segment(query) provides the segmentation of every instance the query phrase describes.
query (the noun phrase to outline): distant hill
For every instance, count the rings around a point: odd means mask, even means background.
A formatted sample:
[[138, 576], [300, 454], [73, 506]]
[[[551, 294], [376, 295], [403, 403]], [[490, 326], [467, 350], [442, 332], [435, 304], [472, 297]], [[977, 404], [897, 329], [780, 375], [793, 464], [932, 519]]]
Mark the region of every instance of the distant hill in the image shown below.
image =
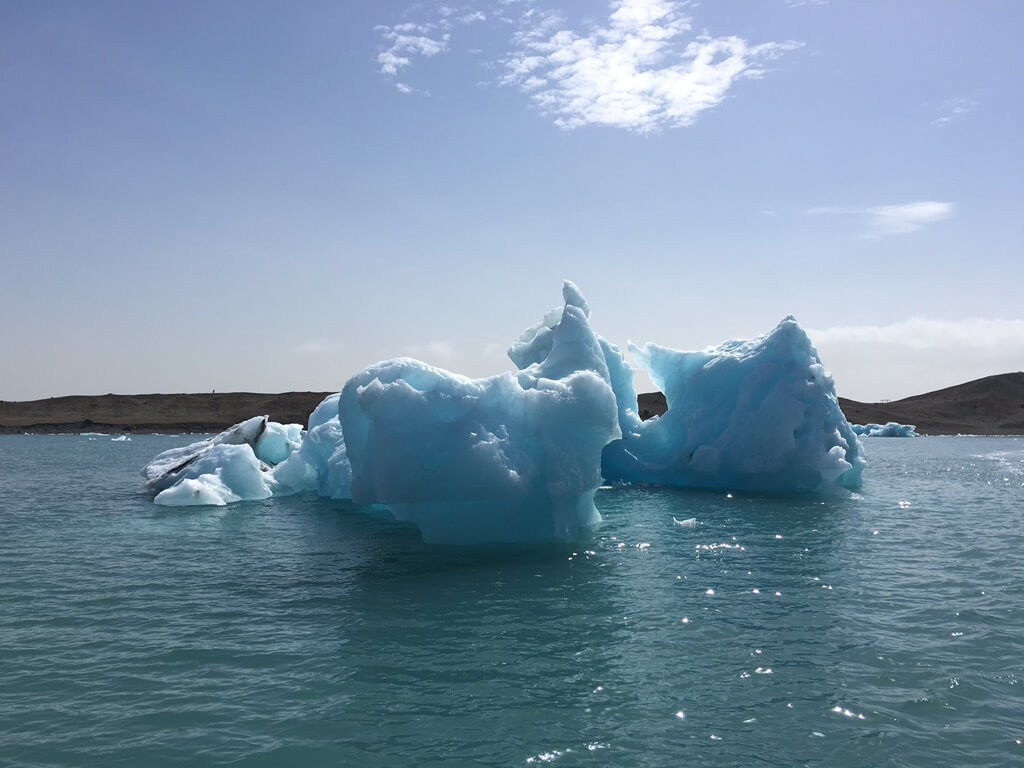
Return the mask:
[[269, 415], [272, 420], [284, 423], [306, 423], [309, 415], [328, 393], [308, 392], [289, 392], [280, 394], [228, 393], [69, 396], [22, 402], [0, 401], [0, 432], [120, 432], [124, 431], [165, 433], [188, 432], [216, 432], [255, 415]]
[[[918, 433], [931, 435], [962, 434], [995, 435], [1024, 434], [1024, 371], [991, 376], [932, 392], [885, 403], [864, 403], [840, 397], [839, 401], [842, 411], [850, 422], [858, 424], [896, 422], [916, 425]], [[640, 394], [637, 401], [643, 418], [664, 413], [667, 403], [662, 392]]]
[[984, 434], [989, 435], [1024, 434], [1024, 371], [990, 376], [928, 393], [883, 403], [863, 403], [840, 397], [839, 403], [848, 420], [853, 423], [884, 423], [891, 421], [915, 425], [920, 434]]
[[[63, 432], [217, 432], [254, 415], [268, 414], [273, 421], [305, 424], [309, 415], [328, 392], [290, 392], [277, 394], [227, 393], [72, 396], [20, 402], [0, 401], [0, 433], [29, 432]], [[891, 421], [915, 425], [921, 434], [1024, 434], [1024, 371], [991, 376], [937, 391], [884, 403], [863, 403], [839, 397], [841, 408], [851, 423], [883, 423]], [[667, 404], [662, 392], [640, 394], [637, 405], [643, 418], [664, 413]]]

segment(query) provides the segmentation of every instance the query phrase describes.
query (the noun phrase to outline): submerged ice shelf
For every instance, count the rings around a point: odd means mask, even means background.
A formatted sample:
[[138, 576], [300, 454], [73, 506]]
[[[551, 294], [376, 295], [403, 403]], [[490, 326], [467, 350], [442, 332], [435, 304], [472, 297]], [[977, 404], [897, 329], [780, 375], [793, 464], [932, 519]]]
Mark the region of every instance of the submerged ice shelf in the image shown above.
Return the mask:
[[650, 344], [630, 350], [667, 397], [668, 412], [644, 423], [638, 416], [633, 369], [617, 347], [593, 332], [588, 304], [575, 284], [565, 282], [562, 307], [552, 311], [513, 342], [508, 355], [519, 370], [473, 380], [408, 358], [382, 361], [353, 376], [339, 393], [329, 396], [313, 411], [305, 428], [254, 417], [211, 439], [160, 454], [142, 471], [159, 505], [221, 504], [307, 492], [389, 511], [396, 519], [414, 523], [428, 542], [452, 544], [569, 540], [601, 520], [592, 499], [602, 481], [765, 492], [841, 492], [859, 487], [864, 462], [862, 446], [839, 408], [833, 384], [808, 337], [791, 317], [770, 333], [749, 341], [731, 341], [703, 352], [682, 352]]

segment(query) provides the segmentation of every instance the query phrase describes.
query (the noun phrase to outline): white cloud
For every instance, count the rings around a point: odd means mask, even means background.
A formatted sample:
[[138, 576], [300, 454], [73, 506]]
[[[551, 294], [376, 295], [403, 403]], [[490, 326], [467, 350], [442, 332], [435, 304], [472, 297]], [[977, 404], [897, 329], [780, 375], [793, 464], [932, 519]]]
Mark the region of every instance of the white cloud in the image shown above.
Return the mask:
[[765, 64], [800, 46], [793, 42], [751, 44], [737, 36], [717, 37], [701, 35], [686, 41], [680, 37], [692, 29], [691, 19], [682, 13], [684, 3], [673, 0], [614, 0], [606, 24], [583, 34], [570, 30], [556, 14], [529, 8], [524, 12], [520, 29], [513, 39], [515, 50], [503, 63], [507, 71], [501, 83], [518, 87], [558, 125], [568, 131], [588, 124], [607, 125], [643, 133], [665, 128], [691, 125], [700, 113], [719, 105], [736, 80], [762, 78]]
[[921, 201], [908, 203], [860, 208], [828, 207], [814, 207], [806, 210], [807, 215], [851, 215], [863, 217], [866, 229], [862, 236], [866, 238], [875, 238], [918, 231], [930, 224], [945, 220], [952, 216], [955, 204], [948, 202]]
[[942, 105], [942, 114], [934, 119], [931, 124], [936, 127], [943, 127], [948, 125], [953, 122], [958, 121], [977, 108], [977, 103], [971, 99], [967, 98], [956, 98], [945, 101]]
[[954, 348], [982, 350], [991, 350], [1011, 347], [1024, 349], [1024, 320], [972, 319], [957, 321], [932, 320], [923, 318], [912, 318], [905, 321], [884, 325], [839, 326], [818, 330], [807, 330], [815, 344], [883, 344], [903, 346], [915, 349], [945, 349]]
[[819, 6], [828, 4], [831, 0], [784, 0], [785, 5], [790, 8], [795, 8], [805, 6]]
[[468, 6], [456, 7], [441, 4], [436, 10], [436, 21], [417, 22], [408, 21], [392, 25], [380, 25], [375, 28], [380, 34], [383, 44], [377, 58], [380, 71], [400, 93], [429, 95], [429, 91], [413, 87], [407, 83], [395, 80], [400, 71], [411, 66], [417, 58], [428, 58], [448, 52], [453, 28], [486, 21], [488, 17], [483, 11], [475, 10]]
[[[378, 26], [376, 29], [390, 46], [379, 53], [377, 60], [382, 74], [393, 78], [401, 70], [409, 66], [415, 56], [429, 58], [447, 50], [450, 36], [447, 32], [437, 37], [437, 25], [429, 23], [421, 24], [407, 22], [391, 26]], [[404, 83], [396, 83], [395, 88], [404, 93], [410, 93], [414, 90]]]

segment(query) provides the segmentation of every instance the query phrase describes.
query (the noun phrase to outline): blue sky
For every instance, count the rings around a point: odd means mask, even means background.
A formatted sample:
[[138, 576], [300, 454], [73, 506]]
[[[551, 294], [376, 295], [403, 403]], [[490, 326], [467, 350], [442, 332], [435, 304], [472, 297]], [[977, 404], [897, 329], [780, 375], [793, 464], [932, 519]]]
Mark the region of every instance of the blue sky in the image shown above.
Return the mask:
[[809, 330], [842, 395], [868, 400], [905, 396], [988, 374], [1024, 368], [1024, 143], [1022, 93], [1024, 9], [1018, 2], [731, 1], [688, 3], [667, 0], [305, 3], [245, 2], [0, 2], [0, 346], [2, 399], [111, 392], [338, 390], [349, 375], [382, 358], [408, 354], [472, 376], [506, 370], [506, 345], [559, 301], [562, 278], [576, 281], [590, 300], [594, 328], [620, 346], [629, 340], [689, 349], [765, 332], [791, 313]]

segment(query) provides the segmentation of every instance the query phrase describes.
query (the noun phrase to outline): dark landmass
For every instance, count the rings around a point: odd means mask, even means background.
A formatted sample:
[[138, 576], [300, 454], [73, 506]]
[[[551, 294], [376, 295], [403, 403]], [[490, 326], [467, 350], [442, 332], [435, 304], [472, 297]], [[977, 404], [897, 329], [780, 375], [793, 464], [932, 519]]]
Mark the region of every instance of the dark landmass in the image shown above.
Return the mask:
[[257, 415], [269, 415], [271, 420], [283, 423], [306, 423], [309, 415], [328, 393], [306, 392], [289, 392], [277, 394], [239, 393], [165, 394], [80, 396], [69, 396], [22, 402], [0, 401], [0, 433], [68, 433], [89, 432], [112, 433], [133, 432], [150, 433], [219, 432], [234, 424]]
[[[895, 422], [915, 425], [919, 434], [936, 435], [964, 434], [987, 435], [1024, 435], [1024, 371], [991, 376], [925, 394], [882, 403], [864, 403], [840, 397], [839, 401], [842, 411], [850, 422], [858, 424]], [[664, 395], [660, 392], [640, 394], [638, 401], [641, 417], [664, 414], [666, 406]]]
[[1024, 434], [1024, 371], [990, 376], [933, 392], [884, 403], [862, 403], [840, 397], [839, 403], [848, 420], [857, 424], [896, 422], [915, 425], [919, 434], [939, 435], [948, 434], [1004, 435], [1013, 434]]
[[[328, 392], [292, 392], [276, 394], [229, 393], [72, 396], [20, 402], [0, 401], [0, 433], [72, 433], [85, 432], [116, 433], [128, 432], [151, 433], [218, 432], [253, 416], [266, 414], [276, 422], [305, 424], [309, 415]], [[883, 403], [863, 403], [839, 397], [841, 407], [849, 422], [858, 424], [896, 422], [916, 425], [918, 433], [933, 435], [956, 434], [1000, 435], [1024, 434], [1024, 371], [991, 376], [926, 394]], [[638, 407], [643, 419], [666, 412], [666, 401], [662, 392], [639, 394]]]

